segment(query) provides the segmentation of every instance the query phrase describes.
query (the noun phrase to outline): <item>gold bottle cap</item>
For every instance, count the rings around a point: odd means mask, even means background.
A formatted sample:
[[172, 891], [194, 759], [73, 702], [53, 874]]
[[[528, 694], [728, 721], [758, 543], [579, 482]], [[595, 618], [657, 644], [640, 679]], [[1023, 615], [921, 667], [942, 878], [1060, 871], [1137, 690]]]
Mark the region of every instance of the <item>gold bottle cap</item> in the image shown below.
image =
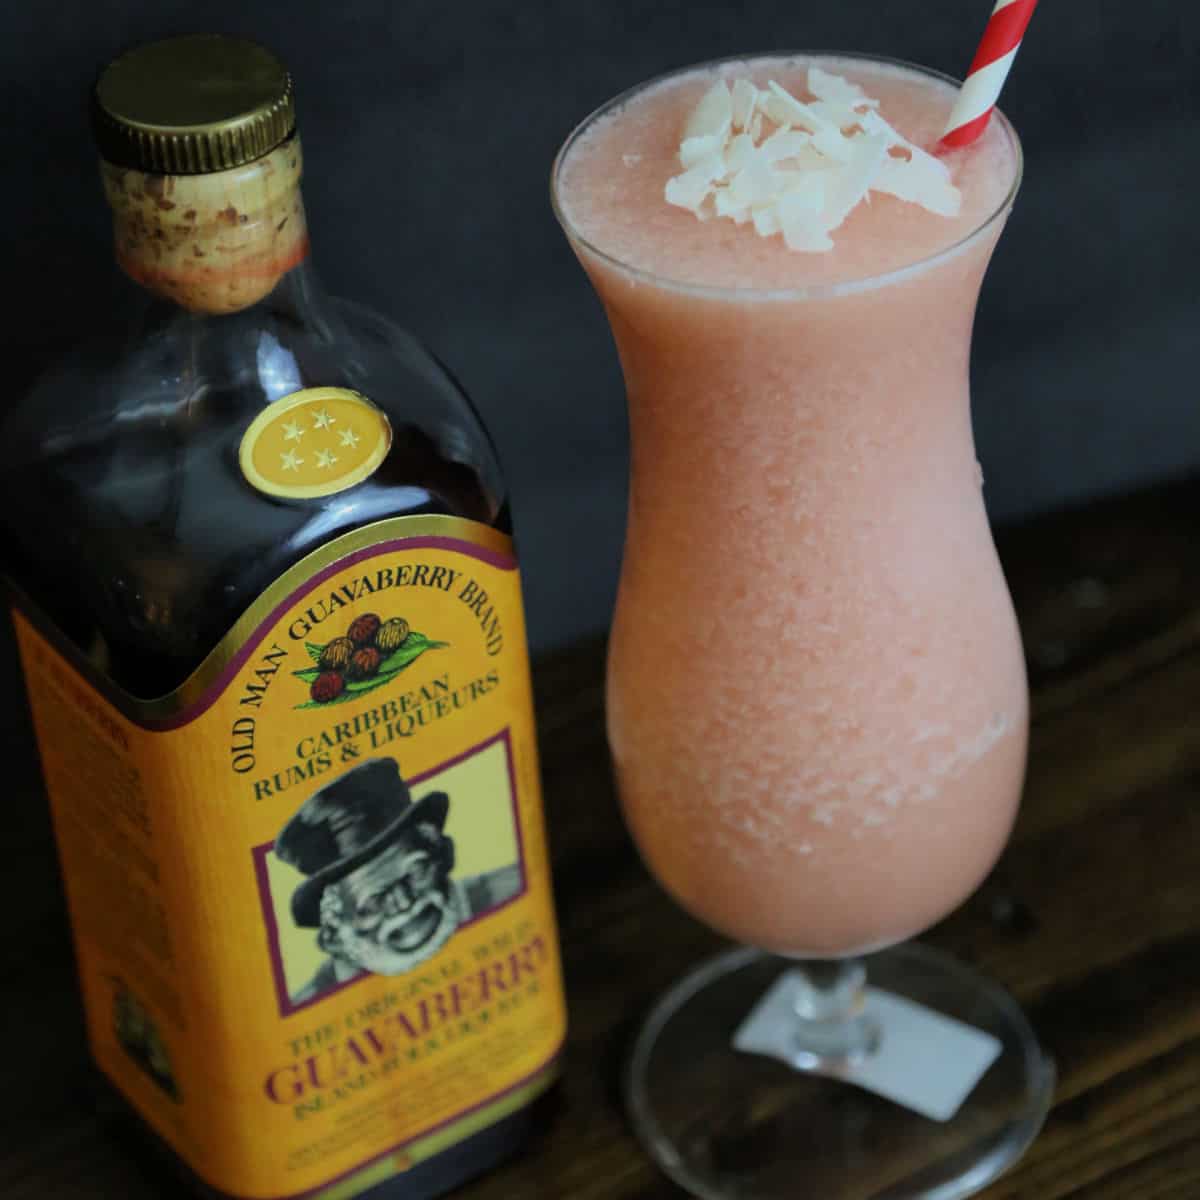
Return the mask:
[[196, 175], [226, 170], [262, 157], [287, 138], [295, 128], [294, 88], [290, 74], [272, 52], [249, 40], [219, 35], [203, 34], [171, 38], [136, 47], [111, 63], [102, 73], [94, 89], [92, 109], [95, 138], [104, 160], [149, 173], [169, 175]]

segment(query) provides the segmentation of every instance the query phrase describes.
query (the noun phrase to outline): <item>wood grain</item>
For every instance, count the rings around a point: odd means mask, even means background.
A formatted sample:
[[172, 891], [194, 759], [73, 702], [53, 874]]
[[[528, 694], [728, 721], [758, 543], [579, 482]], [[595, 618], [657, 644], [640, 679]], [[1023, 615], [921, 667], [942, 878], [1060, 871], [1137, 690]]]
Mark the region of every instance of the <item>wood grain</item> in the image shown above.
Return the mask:
[[[1027, 792], [1018, 828], [1000, 865], [970, 902], [927, 936], [1009, 987], [1025, 1006], [1059, 1067], [1060, 1083], [1046, 1128], [1022, 1163], [982, 1195], [988, 1200], [1193, 1200], [1200, 1195], [1200, 558], [1191, 549], [1200, 521], [1200, 479], [1046, 518], [1004, 533], [999, 542], [1027, 645], [1034, 718]], [[683, 1195], [647, 1160], [630, 1131], [619, 1100], [619, 1071], [637, 1022], [658, 993], [720, 942], [667, 901], [638, 862], [617, 814], [603, 737], [603, 645], [596, 641], [550, 656], [536, 670], [545, 787], [568, 975], [572, 1025], [563, 1082], [551, 1121], [529, 1151], [457, 1193], [463, 1200], [662, 1200]], [[174, 1182], [135, 1148], [115, 1139], [91, 1109], [67, 931], [26, 715], [17, 703], [2, 728], [10, 774], [6, 862], [0, 893], [9, 932], [0, 1007], [6, 1046], [0, 1068], [0, 1194], [12, 1200], [72, 1197], [147, 1198], [179, 1194]], [[10, 696], [20, 694], [11, 645], [0, 645], [0, 675]]]

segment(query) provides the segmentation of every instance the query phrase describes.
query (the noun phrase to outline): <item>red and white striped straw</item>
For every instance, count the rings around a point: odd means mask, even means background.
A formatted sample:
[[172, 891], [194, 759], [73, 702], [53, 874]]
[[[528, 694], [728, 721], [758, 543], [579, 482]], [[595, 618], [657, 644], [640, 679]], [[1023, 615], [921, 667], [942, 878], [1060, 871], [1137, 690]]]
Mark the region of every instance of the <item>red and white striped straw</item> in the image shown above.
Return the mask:
[[980, 136], [986, 127], [1036, 6], [1038, 0], [997, 0], [984, 34], [939, 144], [941, 148], [951, 149], [968, 145]]

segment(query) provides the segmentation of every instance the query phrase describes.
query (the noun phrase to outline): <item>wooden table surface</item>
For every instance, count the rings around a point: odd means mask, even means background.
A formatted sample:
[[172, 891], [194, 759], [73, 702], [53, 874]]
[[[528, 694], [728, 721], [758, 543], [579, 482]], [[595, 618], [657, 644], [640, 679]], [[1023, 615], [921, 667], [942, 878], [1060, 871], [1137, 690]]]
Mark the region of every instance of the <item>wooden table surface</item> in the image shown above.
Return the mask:
[[[1200, 1196], [1200, 556], [1191, 548], [1200, 529], [1200, 479], [1038, 520], [1001, 536], [1001, 549], [1025, 636], [1034, 696], [1029, 783], [1018, 828], [1000, 864], [973, 898], [925, 939], [974, 964], [1016, 993], [1057, 1062], [1060, 1082], [1045, 1129], [1022, 1163], [982, 1195], [989, 1200], [1192, 1200]], [[462, 1200], [666, 1200], [683, 1194], [657, 1173], [630, 1133], [619, 1100], [618, 1073], [634, 1028], [655, 996], [719, 942], [665, 899], [641, 867], [618, 818], [609, 775], [602, 726], [602, 644], [595, 642], [547, 657], [536, 669], [543, 764], [572, 1014], [565, 1078], [553, 1120], [529, 1152], [455, 1194]], [[2, 728], [10, 777], [0, 897], [10, 934], [0, 990], [0, 1195], [8, 1200], [97, 1197], [127, 1200], [179, 1195], [178, 1188], [145, 1156], [111, 1137], [91, 1112], [68, 933], [55, 874], [52, 843], [23, 707], [17, 702]], [[0, 675], [10, 695], [20, 695], [10, 645], [0, 646]]]

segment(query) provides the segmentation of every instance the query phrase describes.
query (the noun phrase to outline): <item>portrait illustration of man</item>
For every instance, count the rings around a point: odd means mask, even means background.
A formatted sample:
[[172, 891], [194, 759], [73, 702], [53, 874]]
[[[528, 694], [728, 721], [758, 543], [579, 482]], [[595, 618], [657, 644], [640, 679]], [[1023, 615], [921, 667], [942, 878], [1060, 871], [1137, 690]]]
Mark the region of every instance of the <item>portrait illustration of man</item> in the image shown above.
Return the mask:
[[317, 945], [327, 957], [310, 980], [291, 994], [292, 1005], [300, 1005], [365, 972], [393, 976], [412, 970], [445, 946], [463, 922], [515, 896], [521, 888], [521, 872], [517, 863], [464, 879], [455, 879], [455, 842], [445, 831], [451, 800], [444, 791], [432, 791], [415, 802], [394, 758], [379, 758], [358, 765], [309, 797], [283, 828], [275, 843], [274, 853], [306, 877], [293, 892], [289, 910], [297, 928], [316, 930]]

